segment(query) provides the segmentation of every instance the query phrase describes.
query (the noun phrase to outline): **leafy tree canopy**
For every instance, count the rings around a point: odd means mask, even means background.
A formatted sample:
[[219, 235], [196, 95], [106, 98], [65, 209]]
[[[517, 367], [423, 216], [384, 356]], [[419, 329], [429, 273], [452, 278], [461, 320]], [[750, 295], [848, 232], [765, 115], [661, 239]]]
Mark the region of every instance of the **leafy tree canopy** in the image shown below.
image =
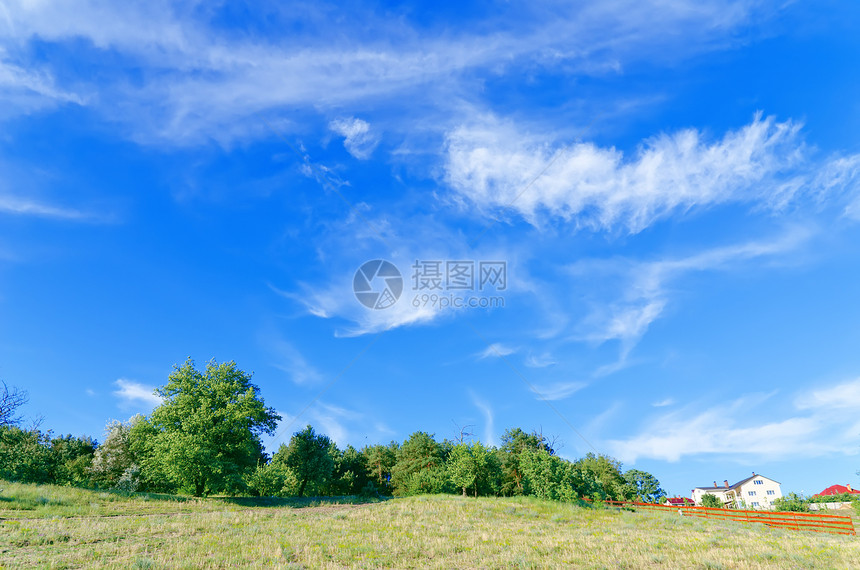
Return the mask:
[[197, 496], [213, 492], [233, 492], [242, 489], [246, 477], [263, 457], [261, 438], [262, 433], [273, 434], [280, 417], [273, 408], [267, 408], [259, 393], [258, 387], [251, 383], [251, 376], [238, 368], [235, 362], [217, 363], [211, 360], [203, 371], [196, 370], [193, 360], [189, 359], [181, 366], [175, 367], [166, 384], [155, 391], [164, 402], [154, 410], [149, 421], [154, 431], [154, 440], [150, 452], [165, 474], [182, 489], [187, 489]]

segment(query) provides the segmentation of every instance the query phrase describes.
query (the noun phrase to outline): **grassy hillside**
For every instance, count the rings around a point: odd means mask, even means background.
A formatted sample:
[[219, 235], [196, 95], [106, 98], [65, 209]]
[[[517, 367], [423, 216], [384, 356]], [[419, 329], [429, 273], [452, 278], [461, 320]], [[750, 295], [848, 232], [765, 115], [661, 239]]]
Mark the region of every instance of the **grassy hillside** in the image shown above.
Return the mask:
[[56, 487], [0, 483], [0, 564], [4, 567], [58, 567], [104, 566], [145, 568], [246, 566], [295, 568], [382, 567], [489, 567], [620, 567], [785, 568], [860, 567], [860, 541], [854, 537], [782, 531], [755, 525], [716, 522], [663, 514], [585, 508], [530, 499], [468, 499], [452, 496], [419, 497], [364, 504], [306, 501], [237, 499], [196, 499], [138, 494], [130, 496]]

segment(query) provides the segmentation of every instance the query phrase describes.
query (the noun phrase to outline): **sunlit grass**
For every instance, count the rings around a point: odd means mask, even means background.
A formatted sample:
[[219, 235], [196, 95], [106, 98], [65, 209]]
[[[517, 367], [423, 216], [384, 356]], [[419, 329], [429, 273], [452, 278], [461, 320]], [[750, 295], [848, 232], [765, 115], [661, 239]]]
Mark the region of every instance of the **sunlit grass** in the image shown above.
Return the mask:
[[[858, 538], [771, 529], [763, 526], [681, 517], [669, 514], [598, 509], [529, 499], [468, 499], [456, 496], [413, 497], [363, 505], [324, 504], [312, 499], [294, 503], [251, 499], [237, 500], [115, 495], [72, 489], [1, 484], [0, 518], [17, 520], [0, 520], [0, 564], [24, 567], [40, 566], [61, 567], [102, 566], [148, 568], [248, 566], [292, 568], [390, 567], [401, 568], [511, 568], [575, 567], [596, 568], [639, 568], [647, 566], [714, 568], [805, 568], [860, 567]], [[64, 512], [100, 501], [102, 511], [69, 518]], [[16, 502], [31, 504], [31, 509], [9, 510], [6, 505]], [[108, 513], [148, 516], [102, 516]]]

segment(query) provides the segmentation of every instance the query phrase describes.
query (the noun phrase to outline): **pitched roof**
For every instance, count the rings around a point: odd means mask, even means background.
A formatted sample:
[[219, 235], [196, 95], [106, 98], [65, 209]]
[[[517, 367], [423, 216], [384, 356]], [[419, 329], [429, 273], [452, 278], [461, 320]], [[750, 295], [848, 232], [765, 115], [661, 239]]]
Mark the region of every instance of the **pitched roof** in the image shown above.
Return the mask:
[[782, 484], [777, 481], [765, 476], [758, 474], [753, 474], [753, 475], [742, 480], [734, 484], [729, 487], [722, 486], [718, 486], [714, 487], [710, 486], [704, 487], [706, 486], [695, 487], [695, 489], [706, 490], [721, 490], [725, 491], [729, 490], [733, 490], [755, 478], [758, 477], [772, 481], [778, 484]]
[[667, 498], [665, 501], [671, 505], [686, 505], [693, 504], [692, 499], [685, 497], [675, 497], [671, 498]]
[[825, 489], [821, 492], [814, 496], [819, 496], [836, 495], [845, 493], [860, 494], [860, 490], [852, 489], [842, 485], [837, 484], [829, 487]]
[[742, 485], [755, 478], [758, 477], [764, 478], [774, 482], [778, 484], [780, 484], [779, 482], [768, 477], [758, 474], [753, 474], [753, 475], [734, 484], [732, 487], [736, 487]]

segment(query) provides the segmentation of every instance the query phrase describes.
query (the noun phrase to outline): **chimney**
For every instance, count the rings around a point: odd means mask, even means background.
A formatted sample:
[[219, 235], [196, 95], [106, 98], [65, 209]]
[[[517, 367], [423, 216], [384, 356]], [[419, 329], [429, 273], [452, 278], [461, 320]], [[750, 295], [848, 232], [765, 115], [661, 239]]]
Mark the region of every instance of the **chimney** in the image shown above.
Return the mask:
[[718, 486], [715, 480], [713, 483], [714, 488], [716, 488]]
[[728, 488], [729, 488], [729, 485], [728, 480], [724, 480], [725, 487]]
[[754, 476], [757, 474], [753, 471], [752, 474]]
[[846, 484], [846, 489], [847, 487], [848, 492], [853, 492], [853, 490], [850, 484]]

